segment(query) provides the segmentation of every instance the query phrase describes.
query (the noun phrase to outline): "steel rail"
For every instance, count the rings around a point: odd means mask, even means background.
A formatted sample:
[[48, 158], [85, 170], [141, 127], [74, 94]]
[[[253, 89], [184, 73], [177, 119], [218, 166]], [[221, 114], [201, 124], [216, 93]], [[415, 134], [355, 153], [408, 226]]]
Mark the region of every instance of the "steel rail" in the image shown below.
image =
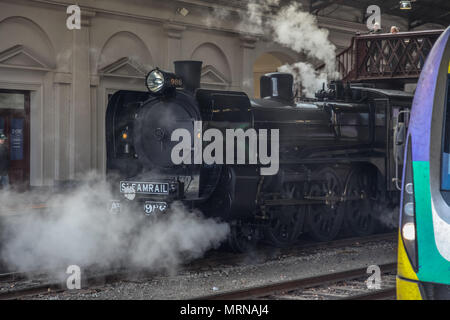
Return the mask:
[[[68, 289], [66, 283], [60, 282], [53, 282], [51, 283], [46, 283], [28, 287], [25, 288], [9, 290], [4, 292], [0, 292], [0, 300], [10, 300], [19, 299], [24, 297], [42, 294], [57, 293], [69, 290]], [[111, 273], [107, 273], [89, 276], [82, 281], [82, 288], [84, 289], [95, 286], [103, 285], [109, 283], [116, 282], [123, 279], [128, 276], [132, 276], [132, 273], [122, 272], [113, 272]]]
[[[345, 271], [305, 278], [298, 279], [255, 287], [248, 288], [211, 295], [207, 296], [199, 297], [193, 300], [245, 300], [249, 299], [260, 298], [291, 291], [302, 289], [308, 287], [313, 287], [352, 279], [359, 278], [367, 274], [367, 267]], [[387, 264], [380, 265], [380, 269], [385, 273], [395, 271], [397, 267], [397, 263], [389, 263]]]
[[384, 300], [391, 299], [396, 297], [396, 287], [390, 287], [385, 289], [377, 290], [357, 295], [351, 295], [339, 300]]
[[[302, 253], [307, 250], [326, 249], [338, 248], [342, 247], [358, 245], [378, 241], [395, 241], [399, 235], [395, 232], [393, 233], [385, 233], [362, 237], [354, 237], [335, 240], [324, 242], [313, 242], [301, 243], [295, 246], [286, 248], [281, 248], [267, 247], [255, 250], [255, 254], [260, 257], [265, 255], [268, 257], [276, 257], [284, 255], [293, 255]], [[205, 257], [199, 260], [194, 261], [189, 264], [189, 267], [196, 267], [200, 268], [203, 266], [218, 265], [222, 264], [239, 263], [242, 261], [248, 261], [249, 254], [224, 253], [217, 257]]]

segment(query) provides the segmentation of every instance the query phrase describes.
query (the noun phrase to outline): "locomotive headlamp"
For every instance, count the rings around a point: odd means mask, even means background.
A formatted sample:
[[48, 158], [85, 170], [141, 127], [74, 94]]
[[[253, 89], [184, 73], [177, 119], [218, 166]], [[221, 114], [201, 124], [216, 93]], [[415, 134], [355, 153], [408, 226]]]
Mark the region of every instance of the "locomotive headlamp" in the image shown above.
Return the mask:
[[163, 73], [157, 69], [150, 72], [147, 77], [146, 82], [147, 87], [150, 91], [154, 93], [158, 92], [163, 88], [165, 79]]
[[178, 87], [182, 87], [183, 85], [182, 79], [178, 77], [174, 74], [165, 72], [157, 68], [148, 73], [146, 80], [146, 85], [148, 89], [151, 93], [158, 94], [164, 94], [168, 92], [173, 90]]
[[400, 1], [400, 9], [403, 10], [411, 10], [412, 8], [412, 6], [411, 1]]

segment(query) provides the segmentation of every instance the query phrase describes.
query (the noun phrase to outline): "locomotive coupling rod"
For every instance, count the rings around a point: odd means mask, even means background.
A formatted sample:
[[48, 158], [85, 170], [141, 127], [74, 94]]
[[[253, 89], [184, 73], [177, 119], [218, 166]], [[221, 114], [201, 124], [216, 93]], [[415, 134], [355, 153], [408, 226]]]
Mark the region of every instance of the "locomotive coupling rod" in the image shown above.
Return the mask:
[[[306, 199], [319, 201], [326, 202], [339, 202], [344, 201], [344, 198], [341, 196], [305, 196]], [[360, 199], [359, 197], [358, 199]]]
[[322, 200], [306, 200], [286, 199], [277, 199], [275, 200], [265, 200], [264, 203], [265, 206], [287, 206], [306, 205], [319, 204], [323, 204], [326, 202]]

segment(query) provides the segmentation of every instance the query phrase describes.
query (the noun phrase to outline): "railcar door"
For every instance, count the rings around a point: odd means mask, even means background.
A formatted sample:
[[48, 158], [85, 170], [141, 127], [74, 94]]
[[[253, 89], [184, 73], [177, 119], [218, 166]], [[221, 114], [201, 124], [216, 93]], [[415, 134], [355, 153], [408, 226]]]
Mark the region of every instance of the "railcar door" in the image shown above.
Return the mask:
[[0, 132], [6, 135], [8, 139], [7, 143], [9, 152], [9, 176], [11, 186], [17, 190], [22, 191], [26, 190], [29, 186], [30, 166], [30, 135], [29, 116], [30, 96], [29, 92], [23, 91], [0, 90]]
[[375, 99], [375, 147], [377, 148], [385, 154], [385, 174], [387, 191], [395, 191], [399, 189], [400, 181], [400, 177], [402, 170], [402, 165], [403, 161], [398, 155], [402, 155], [402, 150], [404, 141], [406, 137], [406, 133], [408, 121], [409, 109], [404, 106], [405, 102], [401, 103], [387, 99]]

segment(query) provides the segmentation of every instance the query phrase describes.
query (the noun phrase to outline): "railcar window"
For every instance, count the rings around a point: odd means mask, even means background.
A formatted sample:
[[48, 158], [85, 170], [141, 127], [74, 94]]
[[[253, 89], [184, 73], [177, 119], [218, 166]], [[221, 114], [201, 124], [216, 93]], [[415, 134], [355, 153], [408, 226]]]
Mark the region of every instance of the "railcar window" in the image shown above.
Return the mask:
[[443, 135], [443, 142], [442, 163], [441, 169], [442, 175], [442, 184], [441, 188], [446, 191], [450, 191], [450, 73], [447, 79], [447, 89], [445, 105], [445, 119]]

